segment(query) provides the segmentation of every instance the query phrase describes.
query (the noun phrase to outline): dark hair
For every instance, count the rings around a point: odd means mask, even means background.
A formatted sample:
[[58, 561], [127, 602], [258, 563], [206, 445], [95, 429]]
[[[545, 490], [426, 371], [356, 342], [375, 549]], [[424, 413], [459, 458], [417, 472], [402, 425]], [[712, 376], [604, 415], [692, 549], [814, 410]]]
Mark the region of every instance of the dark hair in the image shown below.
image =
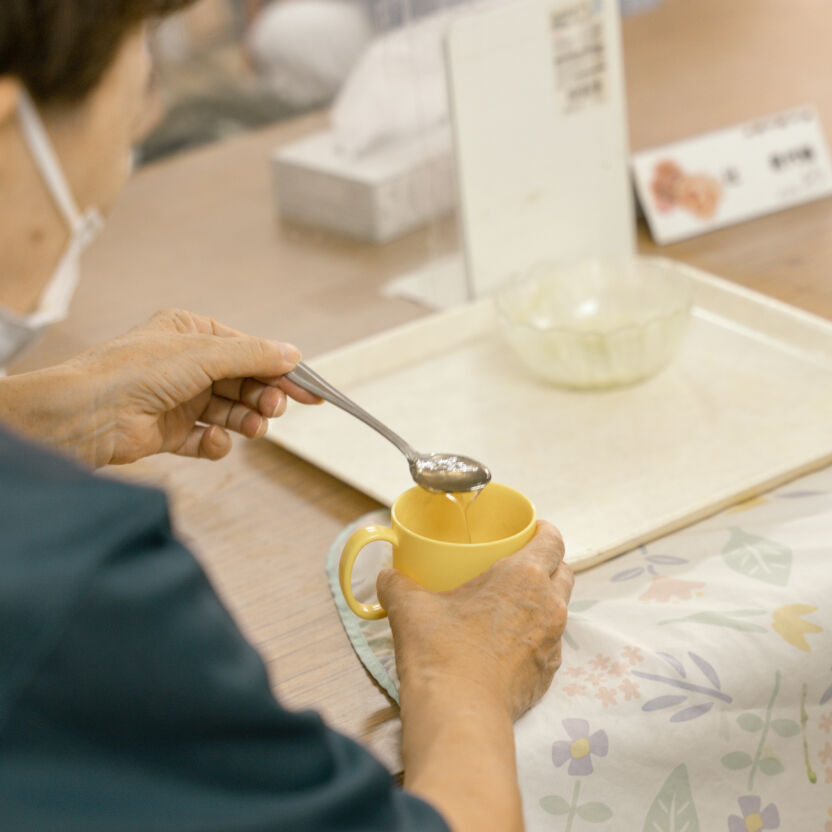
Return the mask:
[[164, 15], [188, 6], [194, 0], [0, 0], [0, 75], [16, 76], [39, 102], [74, 102], [84, 97], [96, 87], [113, 61], [126, 34], [145, 19]]

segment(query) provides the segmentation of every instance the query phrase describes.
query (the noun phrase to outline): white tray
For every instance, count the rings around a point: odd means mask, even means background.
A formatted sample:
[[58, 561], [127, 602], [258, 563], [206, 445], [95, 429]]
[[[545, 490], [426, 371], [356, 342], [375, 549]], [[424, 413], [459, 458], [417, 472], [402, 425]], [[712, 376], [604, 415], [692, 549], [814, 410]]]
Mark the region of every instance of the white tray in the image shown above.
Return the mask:
[[[681, 264], [696, 284], [696, 303], [690, 328], [675, 363], [653, 379], [634, 387], [602, 392], [569, 392], [545, 385], [532, 377], [503, 343], [490, 298], [415, 321], [310, 361], [312, 367], [421, 450], [459, 452], [482, 460], [492, 468], [495, 479], [522, 490], [535, 502], [540, 517], [554, 521], [565, 535], [568, 562], [578, 569], [586, 568], [832, 461], [832, 323]], [[267, 437], [387, 505], [411, 485], [407, 465], [400, 453], [376, 433], [332, 405], [315, 408], [296, 406], [271, 424]]]

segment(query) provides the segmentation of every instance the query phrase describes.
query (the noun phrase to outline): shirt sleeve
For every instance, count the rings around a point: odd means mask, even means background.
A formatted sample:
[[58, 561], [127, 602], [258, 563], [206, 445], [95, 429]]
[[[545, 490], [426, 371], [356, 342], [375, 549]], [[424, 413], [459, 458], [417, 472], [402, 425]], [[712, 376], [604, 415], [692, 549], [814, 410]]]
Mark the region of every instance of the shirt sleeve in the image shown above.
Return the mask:
[[[160, 493], [135, 489], [142, 498], [132, 501], [130, 534], [109, 536], [116, 542], [85, 584], [62, 623], [60, 635], [21, 688], [0, 731], [0, 817], [3, 830], [77, 830], [247, 832], [290, 830], [389, 832], [448, 830], [440, 815], [426, 803], [394, 786], [386, 769], [360, 746], [326, 727], [316, 713], [287, 711], [272, 697], [262, 660], [240, 633], [194, 558], [179, 544], [170, 531], [164, 497]], [[135, 512], [143, 512], [143, 523], [137, 525]]]

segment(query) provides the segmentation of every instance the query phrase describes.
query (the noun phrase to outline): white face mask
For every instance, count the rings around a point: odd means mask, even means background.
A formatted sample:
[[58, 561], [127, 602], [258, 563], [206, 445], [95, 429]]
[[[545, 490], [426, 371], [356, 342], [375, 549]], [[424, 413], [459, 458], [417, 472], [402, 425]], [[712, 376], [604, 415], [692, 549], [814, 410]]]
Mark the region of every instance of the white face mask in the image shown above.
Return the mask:
[[43, 293], [36, 309], [25, 316], [0, 306], [0, 369], [12, 361], [51, 325], [65, 319], [71, 299], [75, 291], [80, 273], [79, 263], [81, 254], [91, 242], [103, 225], [103, 218], [97, 209], [92, 208], [81, 214], [73, 197], [55, 151], [34, 105], [26, 91], [22, 89], [18, 107], [21, 129], [40, 173], [71, 233], [70, 241]]

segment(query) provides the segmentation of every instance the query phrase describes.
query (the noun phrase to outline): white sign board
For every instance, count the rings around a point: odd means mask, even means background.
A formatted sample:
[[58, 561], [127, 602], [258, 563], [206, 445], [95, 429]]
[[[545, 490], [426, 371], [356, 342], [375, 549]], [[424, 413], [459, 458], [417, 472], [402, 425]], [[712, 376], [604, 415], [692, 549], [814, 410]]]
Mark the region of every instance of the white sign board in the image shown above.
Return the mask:
[[660, 244], [670, 243], [799, 204], [832, 195], [832, 166], [820, 122], [812, 107], [802, 107], [635, 154], [633, 158], [633, 170], [637, 191], [654, 239]]
[[452, 24], [445, 42], [469, 293], [473, 297], [488, 293], [507, 279], [541, 261], [628, 254], [634, 252], [634, 218], [629, 174], [624, 91], [617, 0], [513, 0], [460, 18]]

